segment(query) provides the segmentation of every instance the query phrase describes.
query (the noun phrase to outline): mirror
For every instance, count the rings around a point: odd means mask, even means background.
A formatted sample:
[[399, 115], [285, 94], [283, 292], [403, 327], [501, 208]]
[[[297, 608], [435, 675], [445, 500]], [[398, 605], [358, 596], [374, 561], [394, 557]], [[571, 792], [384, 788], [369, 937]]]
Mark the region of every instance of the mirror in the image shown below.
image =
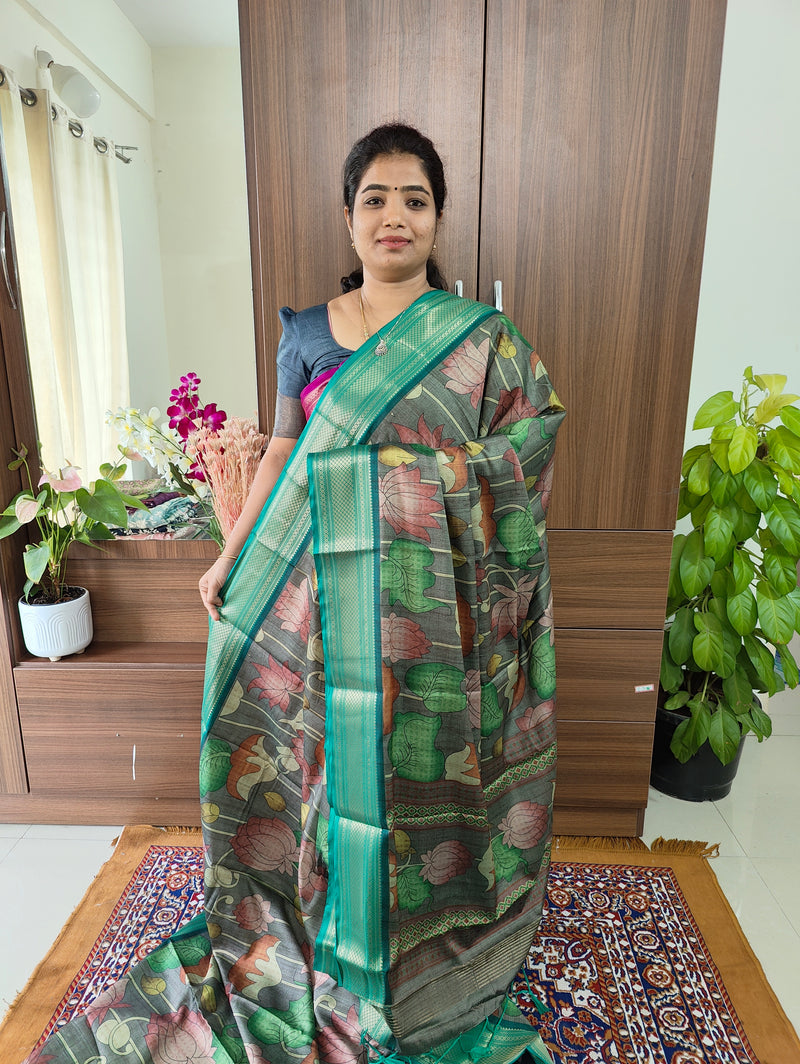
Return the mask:
[[[252, 292], [236, 0], [76, 0], [68, 5], [54, 5], [43, 0], [3, 0], [4, 29], [0, 62], [14, 71], [20, 86], [37, 87], [34, 47], [46, 48], [59, 64], [75, 66], [100, 91], [101, 108], [86, 123], [95, 135], [130, 147], [121, 152], [132, 160], [116, 163], [124, 274], [130, 405], [146, 411], [156, 405], [165, 416], [169, 393], [189, 371], [201, 377], [200, 396], [232, 415], [257, 417]], [[31, 381], [36, 402], [37, 381]]]

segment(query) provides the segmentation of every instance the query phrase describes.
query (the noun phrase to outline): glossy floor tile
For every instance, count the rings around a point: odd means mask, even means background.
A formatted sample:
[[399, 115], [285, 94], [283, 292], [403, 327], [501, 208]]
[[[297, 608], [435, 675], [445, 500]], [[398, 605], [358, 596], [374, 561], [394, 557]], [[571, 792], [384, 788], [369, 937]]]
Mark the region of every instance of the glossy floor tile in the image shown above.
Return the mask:
[[0, 839], [10, 838], [11, 839], [20, 839], [26, 832], [30, 826], [25, 824], [0, 824]]
[[[112, 854], [111, 842], [121, 829], [106, 827], [93, 830], [91, 839], [80, 837], [85, 828], [68, 828], [47, 828], [46, 837], [29, 837], [27, 833], [16, 839], [0, 836], [0, 895], [1, 933], [4, 964], [0, 966], [0, 1014], [4, 1012], [24, 985], [38, 963], [45, 955], [83, 896], [99, 868]], [[8, 851], [4, 844], [11, 842]]]
[[688, 803], [651, 790], [642, 838], [649, 844], [658, 836], [720, 843], [720, 856], [710, 864], [749, 943], [792, 1024], [800, 1032], [800, 980], [797, 975], [796, 957], [800, 956], [800, 834], [797, 811], [800, 806], [800, 688], [774, 696], [765, 706], [773, 722], [773, 736], [759, 744], [751, 735], [747, 741], [730, 795], [716, 802]]

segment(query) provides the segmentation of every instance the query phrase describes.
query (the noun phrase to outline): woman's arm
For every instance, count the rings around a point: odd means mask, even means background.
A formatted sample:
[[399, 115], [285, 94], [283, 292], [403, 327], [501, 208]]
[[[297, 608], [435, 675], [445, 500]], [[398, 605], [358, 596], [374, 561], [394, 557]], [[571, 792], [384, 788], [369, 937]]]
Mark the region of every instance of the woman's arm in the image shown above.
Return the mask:
[[241, 514], [230, 534], [220, 557], [204, 574], [199, 581], [199, 589], [202, 600], [212, 619], [219, 620], [218, 608], [222, 603], [220, 591], [261, 512], [297, 442], [297, 438], [272, 436], [260, 464]]

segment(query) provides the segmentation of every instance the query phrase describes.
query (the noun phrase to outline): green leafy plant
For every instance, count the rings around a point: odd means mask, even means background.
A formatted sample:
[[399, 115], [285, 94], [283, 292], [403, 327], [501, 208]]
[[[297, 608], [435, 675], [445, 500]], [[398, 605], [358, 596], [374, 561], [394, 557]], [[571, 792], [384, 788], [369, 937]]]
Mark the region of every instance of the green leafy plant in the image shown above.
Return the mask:
[[124, 475], [124, 465], [103, 464], [100, 478], [84, 488], [75, 467], [68, 465], [54, 474], [44, 471], [35, 490], [26, 448], [23, 444], [16, 450], [12, 448], [15, 459], [7, 465], [10, 470], [25, 469], [28, 487], [15, 496], [0, 516], [0, 540], [12, 534], [25, 524], [36, 523], [40, 538], [39, 542], [26, 544], [23, 556], [26, 578], [24, 594], [27, 601], [42, 604], [59, 603], [72, 597], [71, 588], [66, 583], [66, 567], [69, 548], [75, 541], [98, 547], [97, 541], [115, 538], [108, 525], [126, 528], [128, 521], [127, 507], [144, 508], [139, 500], [120, 491], [115, 482]]
[[800, 626], [800, 592], [797, 579], [800, 539], [800, 410], [794, 404], [800, 396], [784, 393], [787, 378], [780, 374], [754, 375], [748, 367], [739, 399], [729, 390], [712, 395], [699, 409], [693, 428], [711, 430], [709, 442], [688, 448], [683, 458], [678, 517], [690, 517], [693, 531], [674, 535], [661, 672], [661, 704], [685, 717], [675, 730], [670, 749], [679, 761], [686, 762], [707, 741], [723, 765], [733, 760], [743, 735], [752, 731], [760, 741], [771, 734], [771, 721], [755, 695], [798, 685], [798, 666], [787, 645]]

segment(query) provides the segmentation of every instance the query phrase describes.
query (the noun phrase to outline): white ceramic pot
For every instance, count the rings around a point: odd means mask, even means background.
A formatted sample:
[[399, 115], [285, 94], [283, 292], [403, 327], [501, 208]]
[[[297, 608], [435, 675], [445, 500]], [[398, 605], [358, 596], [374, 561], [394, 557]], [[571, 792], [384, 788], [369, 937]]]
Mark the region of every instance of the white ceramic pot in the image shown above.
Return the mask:
[[66, 655], [82, 652], [93, 638], [93, 627], [89, 591], [81, 588], [82, 593], [78, 598], [60, 603], [33, 605], [20, 598], [18, 605], [24, 643], [29, 652], [35, 656], [51, 658], [54, 662]]

